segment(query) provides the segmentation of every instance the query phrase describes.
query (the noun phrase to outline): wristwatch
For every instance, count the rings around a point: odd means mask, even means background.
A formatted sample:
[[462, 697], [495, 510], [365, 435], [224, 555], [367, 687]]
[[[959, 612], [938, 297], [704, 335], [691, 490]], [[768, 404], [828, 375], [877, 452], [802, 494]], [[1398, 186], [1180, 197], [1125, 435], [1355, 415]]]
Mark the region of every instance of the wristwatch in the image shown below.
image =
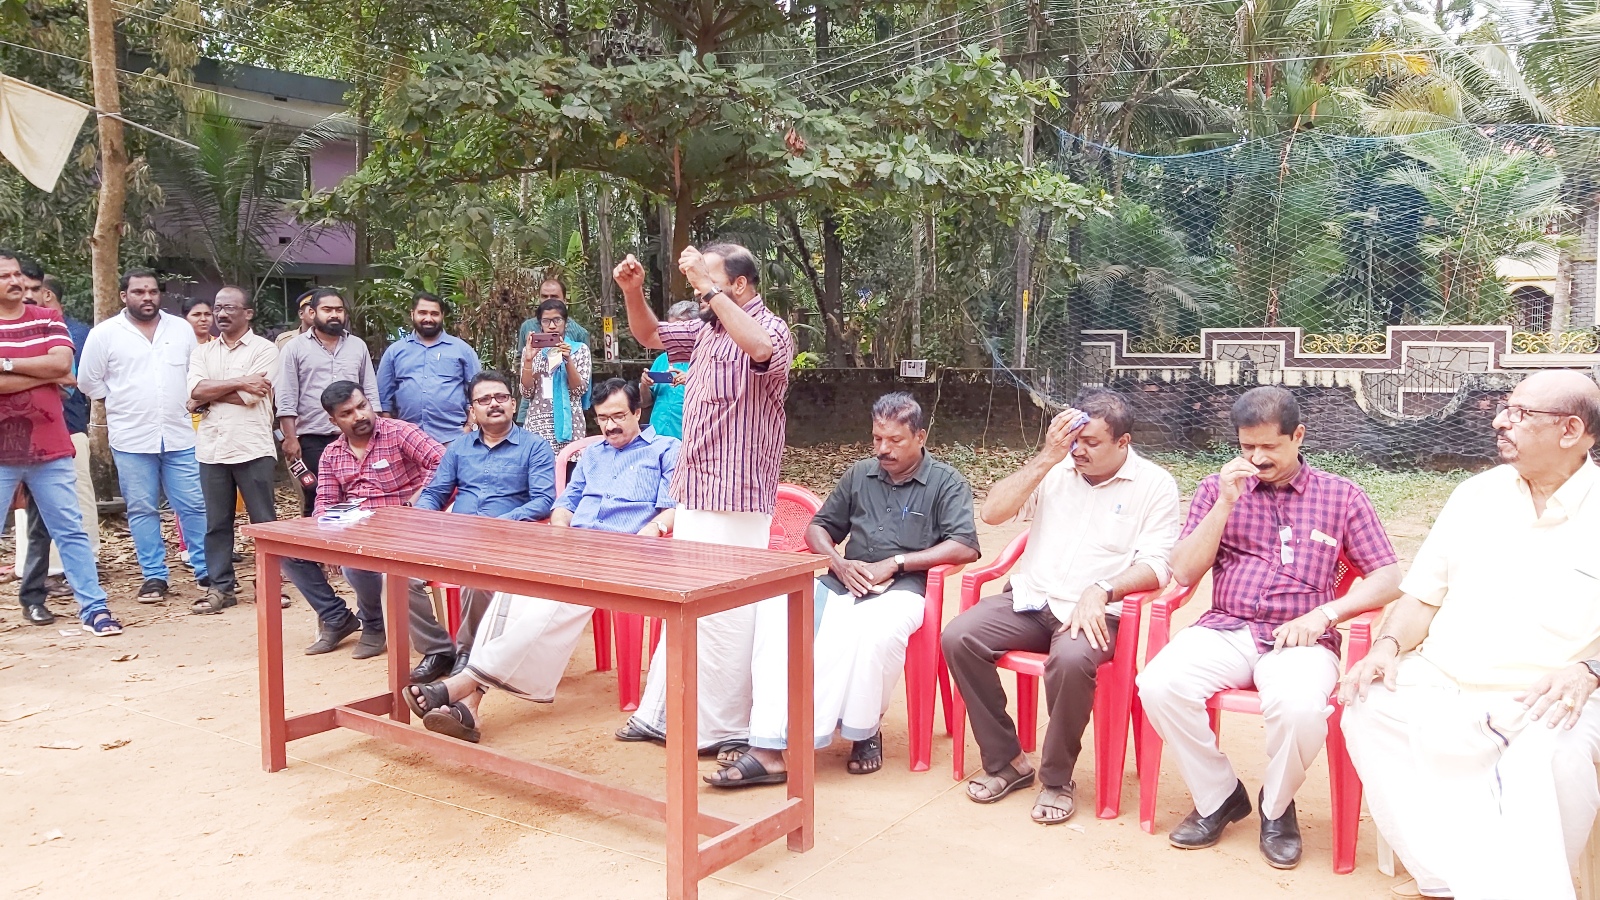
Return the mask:
[[1325, 604], [1318, 607], [1318, 610], [1322, 612], [1329, 620], [1330, 627], [1335, 626], [1340, 622], [1339, 618], [1336, 612], [1332, 609], [1331, 604]]
[[893, 557], [893, 559], [897, 566], [896, 575], [904, 573], [905, 562], [906, 558], [904, 554], [898, 554]]
[[711, 302], [716, 295], [723, 293], [723, 288], [715, 286], [699, 296], [699, 299], [703, 302]]
[[1597, 680], [1600, 681], [1600, 660], [1590, 659], [1581, 662]]
[[7, 373], [11, 373], [14, 368], [14, 361], [10, 358], [0, 359], [0, 371]]
[[1111, 583], [1107, 580], [1102, 579], [1094, 583], [1095, 586], [1104, 590], [1107, 596], [1106, 598], [1108, 602], [1114, 598], [1114, 589]]

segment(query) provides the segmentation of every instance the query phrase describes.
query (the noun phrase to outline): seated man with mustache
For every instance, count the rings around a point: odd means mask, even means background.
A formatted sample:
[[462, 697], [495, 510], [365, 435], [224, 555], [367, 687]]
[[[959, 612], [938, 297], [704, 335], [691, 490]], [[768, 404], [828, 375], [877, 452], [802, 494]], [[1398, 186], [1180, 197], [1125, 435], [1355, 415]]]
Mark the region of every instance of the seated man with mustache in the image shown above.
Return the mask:
[[[479, 741], [479, 705], [483, 692], [492, 686], [535, 702], [552, 702], [561, 677], [594, 610], [587, 606], [496, 592], [483, 617], [464, 668], [442, 680], [408, 687], [404, 695], [427, 729], [471, 742]], [[640, 426], [640, 396], [636, 385], [614, 378], [593, 387], [592, 407], [605, 440], [586, 450], [550, 516], [551, 525], [662, 537], [672, 531], [675, 505], [668, 492], [680, 442]]]

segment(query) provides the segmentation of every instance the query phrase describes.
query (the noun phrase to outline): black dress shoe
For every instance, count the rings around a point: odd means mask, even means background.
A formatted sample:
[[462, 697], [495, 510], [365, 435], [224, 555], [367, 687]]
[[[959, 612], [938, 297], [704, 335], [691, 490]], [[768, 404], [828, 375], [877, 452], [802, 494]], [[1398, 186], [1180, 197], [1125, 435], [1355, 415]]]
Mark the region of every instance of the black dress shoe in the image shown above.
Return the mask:
[[1213, 846], [1219, 841], [1225, 827], [1248, 816], [1252, 809], [1245, 786], [1239, 781], [1234, 791], [1217, 810], [1207, 816], [1202, 816], [1196, 808], [1169, 835], [1169, 843], [1181, 849], [1199, 849]]
[[324, 623], [320, 625], [318, 639], [304, 651], [306, 655], [318, 655], [330, 652], [334, 649], [347, 637], [360, 629], [360, 624], [355, 616], [347, 614], [344, 624], [338, 627], [330, 627]]
[[30, 624], [38, 626], [45, 626], [53, 624], [56, 620], [56, 616], [43, 605], [30, 605], [24, 606], [24, 614], [26, 619]]
[[447, 652], [424, 655], [417, 665], [410, 673], [410, 679], [412, 684], [426, 684], [439, 679], [450, 673], [455, 662], [455, 654]]
[[1279, 869], [1293, 869], [1299, 864], [1302, 852], [1302, 841], [1298, 825], [1295, 806], [1292, 800], [1282, 815], [1275, 819], [1268, 819], [1265, 813], [1264, 794], [1257, 797], [1261, 813], [1261, 826], [1260, 849], [1268, 864]]

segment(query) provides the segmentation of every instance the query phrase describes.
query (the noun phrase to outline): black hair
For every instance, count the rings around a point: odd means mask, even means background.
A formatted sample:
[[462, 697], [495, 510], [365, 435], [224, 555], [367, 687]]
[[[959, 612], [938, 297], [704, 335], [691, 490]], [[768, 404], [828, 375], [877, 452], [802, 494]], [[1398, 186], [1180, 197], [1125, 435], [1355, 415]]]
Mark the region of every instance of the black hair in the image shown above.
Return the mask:
[[421, 302], [432, 302], [438, 306], [442, 315], [448, 315], [448, 309], [446, 303], [440, 296], [428, 291], [417, 291], [413, 297], [412, 311], [414, 311]]
[[0, 259], [9, 259], [18, 262], [20, 267], [24, 258], [21, 254], [16, 251], [6, 248], [0, 247]]
[[347, 401], [352, 397], [354, 393], [360, 392], [360, 386], [355, 382], [347, 380], [340, 380], [332, 383], [323, 391], [320, 397], [320, 402], [324, 410], [331, 415], [335, 408]]
[[18, 257], [19, 266], [24, 276], [30, 280], [35, 281], [42, 281], [45, 275], [45, 271], [43, 267], [37, 260], [30, 257]]
[[548, 311], [556, 311], [562, 316], [563, 320], [570, 321], [568, 308], [568, 304], [564, 301], [556, 299], [548, 299], [539, 303], [535, 314], [536, 318], [542, 320], [544, 313]]
[[324, 286], [313, 290], [310, 295], [311, 306], [314, 308], [318, 307], [321, 299], [331, 296], [337, 297], [341, 300], [341, 304], [345, 305], [345, 299], [341, 291], [336, 288]]
[[603, 382], [593, 385], [591, 397], [591, 407], [597, 407], [619, 391], [623, 392], [627, 398], [630, 411], [636, 412], [641, 409], [641, 396], [638, 388], [634, 383], [618, 378], [611, 378]]
[[66, 289], [63, 282], [56, 276], [47, 272], [42, 279], [43, 288], [51, 293], [56, 297], [58, 301], [64, 302], [66, 298]]
[[123, 273], [119, 282], [119, 291], [127, 292], [132, 281], [139, 278], [147, 278], [155, 280], [158, 290], [164, 290], [164, 285], [158, 273], [153, 269], [145, 267], [134, 267]]
[[565, 298], [569, 296], [566, 284], [561, 278], [554, 276], [547, 276], [539, 282], [538, 287], [542, 288], [545, 283], [556, 283], [561, 290], [562, 297]]
[[719, 242], [700, 249], [703, 255], [715, 255], [722, 260], [725, 273], [730, 281], [740, 277], [745, 277], [753, 288], [759, 287], [760, 277], [758, 264], [752, 253], [742, 245], [726, 242]]
[[512, 393], [512, 382], [509, 376], [497, 370], [485, 369], [476, 374], [465, 386], [465, 393], [468, 404], [472, 404], [475, 389], [478, 384], [488, 382], [498, 383], [505, 387], [508, 393]]
[[[232, 291], [237, 293], [241, 300], [241, 305], [246, 309], [255, 309], [254, 305], [254, 301], [250, 293], [243, 288], [233, 284], [225, 284], [216, 292], [218, 297], [223, 291]], [[213, 299], [213, 310], [215, 304]], [[185, 311], [187, 314], [187, 305]]]
[[1083, 391], [1073, 403], [1073, 407], [1086, 414], [1092, 419], [1102, 419], [1110, 429], [1113, 439], [1119, 439], [1124, 435], [1130, 435], [1135, 421], [1135, 417], [1131, 404], [1123, 394], [1111, 389], [1097, 388]]
[[1282, 386], [1259, 386], [1247, 391], [1234, 402], [1230, 415], [1234, 430], [1270, 424], [1277, 425], [1281, 435], [1292, 435], [1301, 423], [1300, 408], [1292, 392]]
[[185, 299], [182, 305], [182, 312], [185, 317], [197, 306], [204, 305], [210, 309], [214, 309], [214, 300], [199, 296]]
[[892, 392], [877, 399], [871, 409], [871, 419], [898, 423], [908, 426], [913, 433], [927, 430], [927, 419], [919, 402], [908, 392]]

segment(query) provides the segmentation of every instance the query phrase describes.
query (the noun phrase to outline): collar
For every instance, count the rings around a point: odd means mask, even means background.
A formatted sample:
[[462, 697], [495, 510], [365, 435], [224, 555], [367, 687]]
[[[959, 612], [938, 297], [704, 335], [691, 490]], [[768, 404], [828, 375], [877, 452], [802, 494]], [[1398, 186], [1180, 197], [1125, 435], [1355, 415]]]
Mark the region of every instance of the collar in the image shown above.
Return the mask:
[[[1582, 465], [1547, 500], [1544, 515], [1539, 519], [1539, 523], [1556, 524], [1564, 522], [1580, 507], [1600, 483], [1600, 467], [1595, 464], [1592, 458], [1586, 458]], [[1531, 490], [1526, 481], [1519, 475], [1515, 475], [1514, 484], [1524, 498], [1531, 498]]]
[[636, 437], [621, 449], [612, 447], [603, 437], [599, 444], [615, 452], [622, 452], [642, 442], [647, 445], [655, 443], [661, 438], [652, 427], [645, 425]]
[[1139, 468], [1140, 458], [1136, 452], [1130, 446], [1124, 463], [1112, 477], [1101, 484], [1108, 484], [1115, 481], [1134, 481]]
[[441, 330], [434, 344], [424, 344], [415, 330], [407, 334], [405, 340], [415, 343], [424, 347], [432, 347], [448, 343], [453, 343], [458, 340], [446, 330]]
[[[926, 486], [929, 471], [933, 461], [933, 455], [924, 448], [922, 458], [919, 464], [909, 477], [907, 481], [915, 481]], [[889, 484], [894, 483], [883, 469], [880, 462], [875, 458], [871, 460], [872, 467], [868, 474], [873, 477], [877, 477]]]
[[[1289, 483], [1288, 487], [1298, 494], [1304, 494], [1314, 476], [1312, 467], [1308, 464], [1303, 454], [1297, 457], [1299, 464], [1299, 470]], [[1262, 483], [1259, 478], [1252, 476], [1249, 480], [1249, 491], [1254, 492]]]
[[[320, 346], [322, 345], [317, 336], [318, 332], [314, 325], [300, 334], [301, 338], [309, 341]], [[338, 339], [333, 350], [325, 352], [336, 353], [340, 349], [345, 341], [350, 335], [347, 329]]]
[[215, 337], [214, 342], [223, 346], [225, 350], [232, 351], [244, 346], [255, 336], [252, 330], [247, 329], [236, 344], [229, 345], [226, 336], [220, 333]]
[[[514, 445], [520, 445], [524, 439], [523, 435], [527, 434], [526, 429], [522, 426], [514, 424], [501, 443], [509, 442]], [[481, 428], [472, 430], [470, 439], [481, 446], [488, 447], [484, 440], [484, 434]]]
[[[113, 321], [119, 322], [120, 326], [143, 338], [143, 333], [125, 308]], [[156, 329], [158, 336], [163, 327], [168, 327], [168, 320], [175, 322], [182, 322], [186, 327], [188, 322], [163, 310], [158, 310], [156, 322]]]

